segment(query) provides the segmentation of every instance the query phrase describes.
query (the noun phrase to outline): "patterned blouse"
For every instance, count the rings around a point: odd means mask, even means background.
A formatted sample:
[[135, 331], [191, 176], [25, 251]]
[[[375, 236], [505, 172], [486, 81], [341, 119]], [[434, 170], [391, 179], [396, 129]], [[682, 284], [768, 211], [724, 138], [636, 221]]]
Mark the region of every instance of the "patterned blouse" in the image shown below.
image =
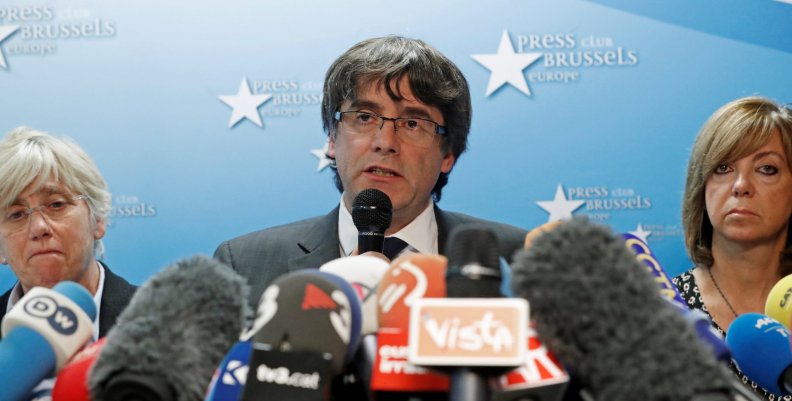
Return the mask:
[[[671, 279], [690, 309], [698, 309], [705, 313], [710, 320], [713, 326], [721, 335], [725, 337], [726, 333], [715, 323], [701, 297], [701, 295], [692, 272], [693, 268]], [[792, 401], [792, 395], [782, 396], [770, 393], [743, 374], [732, 361], [729, 365], [743, 383], [749, 386], [759, 395], [770, 401], [775, 401], [779, 400], [786, 401]]]

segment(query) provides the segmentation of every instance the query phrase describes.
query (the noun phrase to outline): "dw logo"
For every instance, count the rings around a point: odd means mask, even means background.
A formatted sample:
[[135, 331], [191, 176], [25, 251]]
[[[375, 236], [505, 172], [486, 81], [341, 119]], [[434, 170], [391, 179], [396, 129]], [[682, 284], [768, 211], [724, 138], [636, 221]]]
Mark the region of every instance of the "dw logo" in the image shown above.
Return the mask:
[[71, 335], [78, 329], [78, 321], [74, 312], [66, 307], [59, 306], [55, 300], [48, 296], [40, 295], [29, 300], [24, 307], [25, 312], [35, 317], [46, 319], [50, 326], [59, 333], [65, 335]]

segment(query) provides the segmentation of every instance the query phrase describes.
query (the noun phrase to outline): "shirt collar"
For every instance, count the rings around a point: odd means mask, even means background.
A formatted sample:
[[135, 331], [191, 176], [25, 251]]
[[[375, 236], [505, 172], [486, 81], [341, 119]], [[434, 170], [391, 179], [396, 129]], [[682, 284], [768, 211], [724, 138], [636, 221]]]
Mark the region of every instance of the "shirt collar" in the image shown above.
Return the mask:
[[[96, 317], [93, 323], [93, 339], [97, 341], [99, 332], [100, 310], [101, 301], [104, 287], [105, 275], [105, 270], [101, 262], [97, 261], [97, 263], [99, 270], [99, 282], [96, 293], [93, 295], [93, 299], [96, 306]], [[17, 281], [11, 292], [6, 309], [7, 314], [23, 296], [21, 284]]]
[[[438, 231], [433, 202], [429, 202], [428, 206], [414, 220], [397, 232], [392, 235], [401, 239], [421, 253], [430, 254], [438, 254], [438, 240], [437, 242]], [[358, 231], [354, 224], [352, 217], [346, 206], [342, 194], [340, 204], [338, 228], [340, 255], [344, 256], [348, 255], [354, 251], [358, 244]]]

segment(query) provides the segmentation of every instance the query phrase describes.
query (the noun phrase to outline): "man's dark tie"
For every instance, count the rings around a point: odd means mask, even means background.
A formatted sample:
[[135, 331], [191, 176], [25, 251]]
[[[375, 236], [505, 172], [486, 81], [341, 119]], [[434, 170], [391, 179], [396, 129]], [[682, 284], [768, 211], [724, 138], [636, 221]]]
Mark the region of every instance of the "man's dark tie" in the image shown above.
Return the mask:
[[409, 246], [409, 244], [402, 240], [396, 237], [386, 237], [384, 240], [383, 250], [383, 254], [391, 260], [394, 260], [403, 250]]

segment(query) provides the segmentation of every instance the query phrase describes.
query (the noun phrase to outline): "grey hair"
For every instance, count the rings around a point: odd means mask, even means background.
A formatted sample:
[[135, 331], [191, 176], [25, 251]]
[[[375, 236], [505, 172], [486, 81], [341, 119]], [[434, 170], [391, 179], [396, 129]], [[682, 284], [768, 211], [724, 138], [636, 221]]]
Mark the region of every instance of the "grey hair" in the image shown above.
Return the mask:
[[[47, 133], [27, 127], [19, 127], [10, 131], [0, 143], [0, 210], [5, 210], [17, 199], [25, 188], [32, 186], [34, 191], [38, 190], [52, 177], [77, 194], [85, 195], [94, 224], [106, 220], [111, 208], [111, 195], [104, 179], [95, 164], [85, 151], [68, 138], [58, 138]], [[100, 238], [94, 241], [94, 255], [100, 259], [104, 253], [104, 247]]]

